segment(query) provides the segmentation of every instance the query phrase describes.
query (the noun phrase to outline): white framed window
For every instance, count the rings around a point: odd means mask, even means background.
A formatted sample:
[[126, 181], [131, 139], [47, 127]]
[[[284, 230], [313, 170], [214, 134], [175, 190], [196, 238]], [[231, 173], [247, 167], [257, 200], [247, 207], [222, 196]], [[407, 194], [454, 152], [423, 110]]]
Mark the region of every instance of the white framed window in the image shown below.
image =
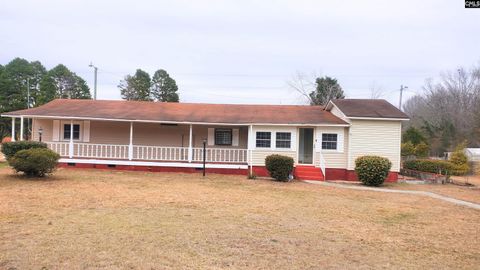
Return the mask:
[[215, 145], [225, 145], [229, 146], [232, 145], [232, 137], [233, 139], [232, 133], [232, 129], [216, 128], [215, 131], [215, 135], [214, 137], [215, 141]]
[[271, 148], [271, 132], [256, 132], [256, 147], [259, 148]]
[[276, 132], [276, 139], [275, 144], [276, 142], [276, 148], [290, 149], [291, 147], [291, 132]]
[[[70, 121], [61, 121], [61, 123], [60, 128], [61, 126], [60, 136], [61, 140], [65, 141], [69, 141], [70, 139], [70, 131], [71, 133], [70, 125]], [[76, 141], [81, 141], [83, 137], [82, 135], [83, 130], [83, 126], [81, 122], [77, 121], [73, 121], [73, 140]]]
[[334, 133], [323, 133], [322, 136], [322, 149], [325, 150], [337, 150], [338, 146], [338, 134]]

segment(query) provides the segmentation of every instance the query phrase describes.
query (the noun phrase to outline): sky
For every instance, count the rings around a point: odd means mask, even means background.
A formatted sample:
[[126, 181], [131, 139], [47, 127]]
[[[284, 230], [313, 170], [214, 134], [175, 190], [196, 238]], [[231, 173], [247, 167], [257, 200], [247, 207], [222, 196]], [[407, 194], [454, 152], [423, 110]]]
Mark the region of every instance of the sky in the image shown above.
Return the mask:
[[382, 97], [397, 106], [401, 84], [409, 87], [404, 93], [404, 100], [422, 92], [426, 78], [437, 78], [443, 72], [463, 66], [467, 68], [479, 63], [480, 31], [480, 9], [465, 9], [463, 0], [390, 1], [348, 1], [253, 1], [249, 0], [235, 1], [170, 1], [72, 0], [68, 1], [34, 0], [0, 0], [0, 64], [5, 64], [16, 57], [41, 61], [48, 69], [62, 63], [86, 80], [93, 91], [93, 69], [88, 66], [91, 61], [98, 69], [98, 99], [121, 99], [117, 86], [122, 78], [140, 68], [152, 74], [158, 69], [165, 69], [177, 81], [181, 102], [288, 104], [303, 104], [308, 102], [287, 84], [299, 72], [310, 78], [317, 76], [330, 76], [336, 78], [349, 98], [370, 98], [372, 85], [382, 89]]

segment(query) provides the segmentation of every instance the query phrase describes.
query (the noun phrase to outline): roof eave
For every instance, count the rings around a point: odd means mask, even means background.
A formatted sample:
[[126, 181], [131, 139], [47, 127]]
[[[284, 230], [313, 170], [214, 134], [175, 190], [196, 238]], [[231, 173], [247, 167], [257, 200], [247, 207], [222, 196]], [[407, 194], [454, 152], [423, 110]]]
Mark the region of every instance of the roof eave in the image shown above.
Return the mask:
[[217, 122], [210, 122], [188, 121], [177, 121], [155, 120], [129, 119], [103, 118], [96, 117], [64, 116], [38, 115], [30, 115], [10, 114], [6, 114], [1, 114], [2, 117], [21, 117], [32, 118], [55, 119], [82, 120], [103, 121], [128, 122], [151, 123], [179, 124], [215, 125], [229, 125], [233, 126], [238, 125], [244, 126], [253, 125], [260, 125], [283, 126], [328, 126], [347, 127], [351, 125], [347, 123], [344, 124], [340, 123], [262, 123], [250, 122], [239, 123]]

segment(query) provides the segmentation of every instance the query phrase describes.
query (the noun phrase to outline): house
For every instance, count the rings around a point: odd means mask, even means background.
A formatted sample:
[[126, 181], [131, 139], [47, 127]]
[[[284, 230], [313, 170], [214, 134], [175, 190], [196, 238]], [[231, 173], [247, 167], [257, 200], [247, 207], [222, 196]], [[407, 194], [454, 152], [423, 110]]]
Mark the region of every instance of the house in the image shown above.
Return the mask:
[[365, 155], [378, 155], [388, 158], [393, 164], [388, 180], [395, 181], [400, 168], [401, 122], [407, 120], [408, 116], [384, 100], [343, 99], [330, 101], [327, 106], [202, 104], [186, 103], [165, 103], [134, 101], [92, 100], [79, 100], [59, 99], [35, 108], [5, 113], [1, 116], [12, 118], [12, 138], [15, 138], [15, 119], [20, 119], [19, 137], [23, 140], [23, 120], [32, 119], [32, 140], [46, 142], [47, 146], [61, 155], [60, 163], [64, 166], [129, 169], [159, 171], [194, 171], [202, 168], [205, 141], [206, 169], [211, 172], [245, 174], [250, 170], [260, 176], [268, 175], [264, 164], [265, 157], [271, 154], [279, 154], [292, 157], [295, 161], [295, 174], [299, 179], [328, 180], [355, 180], [355, 158]]
[[465, 147], [464, 152], [467, 157], [469, 161], [474, 162], [480, 162], [480, 148], [466, 148]]

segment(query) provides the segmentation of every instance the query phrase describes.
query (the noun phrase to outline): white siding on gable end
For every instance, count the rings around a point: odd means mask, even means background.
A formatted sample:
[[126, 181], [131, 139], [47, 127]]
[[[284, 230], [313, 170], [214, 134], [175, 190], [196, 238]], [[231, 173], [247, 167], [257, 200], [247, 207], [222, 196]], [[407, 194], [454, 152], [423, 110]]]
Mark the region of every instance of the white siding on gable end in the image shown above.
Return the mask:
[[344, 121], [348, 123], [350, 123], [350, 119], [348, 119], [345, 115], [336, 105], [332, 104], [332, 109], [330, 111], [331, 113]]
[[356, 158], [366, 155], [378, 155], [389, 159], [392, 163], [391, 171], [399, 172], [401, 159], [400, 155], [401, 139], [401, 121], [364, 120], [352, 120], [350, 130], [350, 139], [348, 169], [351, 170], [355, 170], [355, 162]]

